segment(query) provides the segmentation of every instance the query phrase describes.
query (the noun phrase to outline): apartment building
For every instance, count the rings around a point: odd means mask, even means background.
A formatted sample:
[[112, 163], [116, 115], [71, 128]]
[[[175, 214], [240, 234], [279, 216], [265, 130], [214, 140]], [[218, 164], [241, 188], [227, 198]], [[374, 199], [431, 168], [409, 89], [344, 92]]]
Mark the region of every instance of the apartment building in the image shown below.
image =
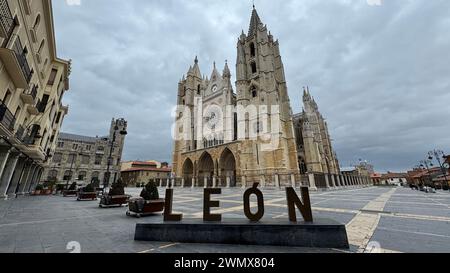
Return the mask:
[[121, 175], [122, 180], [127, 186], [132, 187], [138, 184], [145, 184], [152, 180], [156, 181], [159, 184], [161, 179], [167, 184], [167, 180], [171, 178], [171, 172], [172, 170], [166, 162], [162, 163], [154, 160], [150, 160], [148, 161], [134, 161], [122, 162]]
[[60, 128], [65, 116], [68, 112], [68, 107], [63, 105], [61, 101], [64, 94], [69, 88], [70, 61], [57, 58], [51, 0], [0, 0], [0, 171], [0, 197], [9, 197], [30, 192], [39, 180], [43, 171], [43, 167], [53, 155]]

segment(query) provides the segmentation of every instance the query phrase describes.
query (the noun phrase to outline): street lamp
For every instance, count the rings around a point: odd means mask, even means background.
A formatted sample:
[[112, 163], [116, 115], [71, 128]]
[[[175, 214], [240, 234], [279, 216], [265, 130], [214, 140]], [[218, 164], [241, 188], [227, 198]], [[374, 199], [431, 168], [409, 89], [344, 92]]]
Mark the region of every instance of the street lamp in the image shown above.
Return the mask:
[[[72, 154], [69, 154], [69, 156], [73, 155], [72, 156], [71, 166], [69, 171], [70, 173], [70, 177], [68, 181], [67, 179], [66, 185], [66, 189], [68, 189], [68, 186], [69, 182], [72, 183], [73, 175], [73, 171], [72, 171], [74, 163], [77, 157], [77, 156], [81, 156], [84, 154], [80, 153], [76, 153]], [[78, 169], [79, 168], [75, 169], [78, 170]]]
[[113, 162], [112, 161], [112, 156], [114, 145], [114, 144], [116, 141], [116, 137], [117, 133], [118, 133], [123, 136], [127, 135], [127, 131], [125, 130], [120, 130], [118, 123], [119, 120], [116, 120], [116, 125], [115, 125], [113, 134], [112, 141], [110, 141], [110, 149], [108, 158], [107, 163], [107, 170], [106, 175], [104, 179], [104, 190], [109, 186], [110, 176], [110, 168]]
[[[75, 154], [72, 154], [72, 160], [70, 170], [69, 169], [70, 176], [66, 183], [66, 189], [67, 191], [68, 187], [69, 182], [72, 182], [73, 175], [72, 168], [73, 170], [73, 166], [75, 159]], [[69, 155], [70, 157], [70, 154]]]
[[442, 150], [438, 150], [434, 149], [436, 150], [431, 151], [428, 153], [429, 157], [428, 159], [431, 161], [431, 160], [436, 159], [442, 172], [446, 184], [447, 187], [448, 185], [447, 173], [441, 161], [441, 157], [444, 158], [445, 156], [444, 152]]

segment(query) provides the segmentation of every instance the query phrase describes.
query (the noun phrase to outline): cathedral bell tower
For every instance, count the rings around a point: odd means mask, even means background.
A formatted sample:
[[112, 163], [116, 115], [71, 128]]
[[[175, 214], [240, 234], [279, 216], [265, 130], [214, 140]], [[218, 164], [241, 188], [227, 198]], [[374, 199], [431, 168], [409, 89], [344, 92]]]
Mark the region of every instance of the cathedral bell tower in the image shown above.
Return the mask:
[[[284, 69], [280, 54], [278, 40], [275, 39], [262, 22], [255, 8], [253, 6], [249, 29], [246, 36], [243, 31], [238, 40], [237, 45], [236, 80], [239, 137], [242, 143], [241, 147], [243, 152], [241, 162], [246, 165], [240, 167], [244, 170], [255, 170], [259, 173], [270, 175], [274, 173], [298, 173], [298, 163], [290, 102], [287, 91]], [[254, 115], [240, 109], [256, 108], [259, 115]], [[262, 131], [265, 136], [263, 140], [261, 137], [251, 138], [255, 133], [259, 136]], [[268, 135], [274, 145], [266, 145]]]

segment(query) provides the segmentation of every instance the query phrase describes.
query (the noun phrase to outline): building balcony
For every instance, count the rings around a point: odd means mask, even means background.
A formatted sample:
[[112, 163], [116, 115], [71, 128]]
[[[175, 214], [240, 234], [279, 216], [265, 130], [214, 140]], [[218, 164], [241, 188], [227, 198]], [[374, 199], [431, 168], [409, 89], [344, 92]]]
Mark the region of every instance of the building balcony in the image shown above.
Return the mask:
[[[14, 142], [23, 146], [31, 146], [35, 145], [36, 141], [36, 136], [32, 136], [32, 131], [34, 126], [31, 127], [31, 130], [30, 128], [26, 129], [23, 125], [19, 125], [16, 130], [14, 135], [16, 139]], [[39, 134], [36, 135], [39, 137]]]
[[39, 108], [40, 103], [41, 105], [41, 101], [39, 100], [34, 104], [28, 105], [27, 110], [31, 115], [38, 115], [40, 113]]
[[44, 161], [46, 157], [46, 154], [42, 147], [38, 144], [29, 144], [27, 145], [22, 145], [21, 147], [21, 151], [32, 159], [40, 161]]
[[67, 105], [68, 106], [62, 105], [61, 104], [60, 110], [61, 108], [61, 112], [62, 110], [66, 116], [67, 115], [69, 111], [69, 106]]
[[39, 125], [35, 124], [30, 127], [30, 130], [24, 130], [20, 133], [21, 130], [20, 125], [16, 132], [16, 137], [20, 142], [19, 146], [21, 151], [28, 156], [33, 159], [42, 161], [46, 159], [47, 154], [41, 146], [41, 141], [42, 137], [39, 133], [40, 129]]
[[[0, 135], [7, 137], [10, 144], [14, 146], [22, 146], [26, 144], [24, 144], [24, 140], [26, 137], [26, 130], [23, 125], [19, 125], [15, 126], [15, 130], [12, 125], [7, 125], [10, 127], [6, 127], [5, 123], [10, 123], [8, 122], [2, 122], [0, 128]], [[19, 122], [15, 121], [14, 123], [16, 124]]]
[[11, 133], [14, 130], [16, 119], [12, 113], [2, 101], [0, 104], [0, 123], [4, 128], [5, 129]]
[[4, 39], [2, 45], [2, 47], [6, 47], [6, 46], [10, 39], [14, 31], [15, 26], [17, 25], [13, 17], [10, 9], [7, 0], [0, 0], [0, 37]]
[[15, 136], [16, 138], [19, 142], [23, 142], [25, 131], [24, 127], [21, 125], [20, 124], [16, 130]]
[[36, 141], [37, 140], [33, 137], [29, 135], [23, 135], [21, 140], [23, 144], [27, 145], [31, 145], [31, 146], [35, 145]]
[[39, 132], [40, 132], [41, 128], [39, 124], [33, 124], [32, 126], [28, 128], [26, 133], [23, 138], [23, 143], [27, 145], [35, 145], [37, 139], [41, 139], [42, 137]]
[[36, 99], [38, 90], [36, 84], [32, 89], [28, 91], [24, 91], [21, 95], [21, 98], [25, 104], [34, 104], [35, 100]]
[[[26, 53], [22, 44], [19, 37], [15, 34], [15, 40], [11, 46], [2, 46], [0, 49], [0, 58], [4, 64], [7, 71], [16, 88], [28, 89], [29, 85], [33, 72], [30, 67], [26, 58]], [[9, 39], [14, 41], [14, 36]]]

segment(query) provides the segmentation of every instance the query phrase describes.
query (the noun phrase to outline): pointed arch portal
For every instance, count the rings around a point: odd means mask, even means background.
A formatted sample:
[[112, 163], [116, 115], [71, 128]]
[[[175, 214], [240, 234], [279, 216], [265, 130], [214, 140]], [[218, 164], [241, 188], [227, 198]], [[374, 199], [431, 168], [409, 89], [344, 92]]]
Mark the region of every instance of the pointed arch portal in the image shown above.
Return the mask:
[[198, 176], [199, 180], [198, 182], [199, 186], [204, 186], [205, 179], [206, 177], [207, 183], [207, 184], [212, 186], [212, 181], [214, 174], [214, 161], [212, 157], [209, 153], [205, 152], [200, 158], [198, 164]]
[[228, 176], [230, 180], [230, 186], [235, 188], [236, 184], [236, 162], [234, 154], [227, 148], [223, 151], [223, 152], [221, 156], [220, 155], [219, 166], [220, 173], [222, 184], [224, 182], [226, 186], [226, 180]]
[[194, 172], [194, 167], [193, 163], [191, 159], [187, 158], [184, 163], [183, 166], [183, 177], [185, 181], [185, 185], [187, 186], [191, 186], [193, 176]]

